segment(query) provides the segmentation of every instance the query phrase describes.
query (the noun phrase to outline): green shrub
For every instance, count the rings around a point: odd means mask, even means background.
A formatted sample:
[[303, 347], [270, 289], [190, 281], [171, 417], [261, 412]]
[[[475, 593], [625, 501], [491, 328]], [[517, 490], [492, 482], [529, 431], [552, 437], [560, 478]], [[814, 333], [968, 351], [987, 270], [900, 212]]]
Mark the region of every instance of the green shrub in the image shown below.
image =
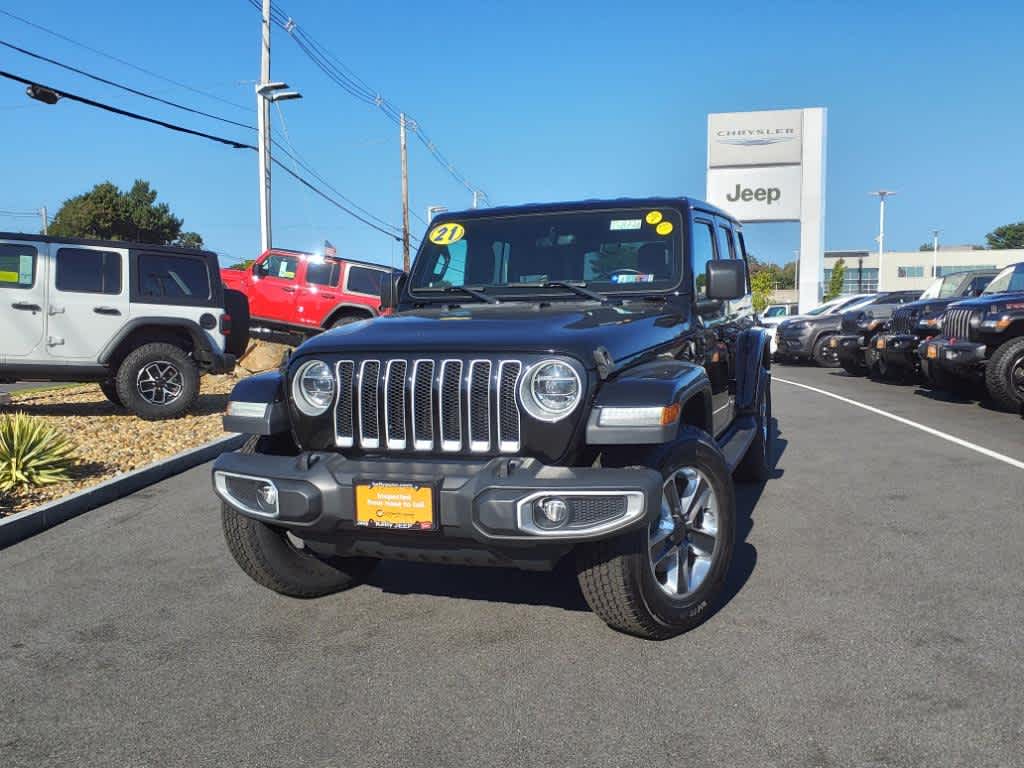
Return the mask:
[[67, 438], [44, 420], [21, 413], [0, 416], [0, 492], [18, 490], [25, 487], [47, 485], [67, 479], [67, 472], [73, 462], [74, 446]]

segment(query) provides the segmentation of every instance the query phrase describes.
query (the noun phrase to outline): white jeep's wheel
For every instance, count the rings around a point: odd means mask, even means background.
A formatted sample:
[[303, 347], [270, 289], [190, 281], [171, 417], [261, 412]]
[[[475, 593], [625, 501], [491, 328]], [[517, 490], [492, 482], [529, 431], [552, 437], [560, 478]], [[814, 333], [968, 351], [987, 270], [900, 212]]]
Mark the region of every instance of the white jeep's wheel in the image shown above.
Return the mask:
[[172, 418], [180, 415], [193, 405], [199, 395], [199, 373], [195, 363], [186, 351], [173, 344], [159, 342], [142, 345], [127, 355], [119, 366], [116, 377], [116, 391], [123, 405], [143, 419], [152, 420]]
[[731, 476], [721, 452], [707, 433], [688, 427], [682, 431], [680, 443], [657, 463], [664, 478], [662, 501], [656, 517], [649, 525], [611, 539], [579, 546], [577, 557], [577, 573], [582, 592], [592, 610], [614, 629], [649, 639], [666, 639], [695, 627], [707, 617], [723, 589], [731, 560], [735, 533], [735, 501]]

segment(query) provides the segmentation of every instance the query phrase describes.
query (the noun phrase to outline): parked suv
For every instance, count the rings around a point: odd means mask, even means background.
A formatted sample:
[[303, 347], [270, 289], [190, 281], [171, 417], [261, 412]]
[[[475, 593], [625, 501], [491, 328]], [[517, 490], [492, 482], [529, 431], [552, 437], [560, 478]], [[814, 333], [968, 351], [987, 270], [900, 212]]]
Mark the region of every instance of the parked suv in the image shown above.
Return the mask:
[[378, 315], [381, 283], [393, 270], [379, 265], [302, 252], [274, 248], [265, 252], [246, 270], [226, 269], [221, 272], [225, 285], [248, 296], [252, 320], [251, 334], [262, 338], [297, 337], [296, 342], [324, 330]]
[[993, 279], [979, 297], [950, 305], [942, 317], [942, 335], [922, 344], [919, 348], [922, 368], [932, 383], [942, 389], [955, 389], [959, 380], [983, 380], [990, 396], [1001, 407], [1012, 412], [1020, 412], [1024, 404], [1024, 262], [1005, 268]]
[[872, 294], [857, 294], [857, 295], [837, 297], [829, 300], [803, 314], [766, 320], [762, 318], [759, 324], [763, 327], [767, 327], [769, 331], [771, 351], [774, 359], [781, 361], [791, 358], [788, 354], [779, 347], [778, 331], [781, 325], [797, 323], [808, 318], [841, 313], [846, 308], [859, 303]]
[[548, 569], [571, 554], [588, 604], [612, 627], [647, 638], [664, 638], [691, 628], [707, 617], [725, 585], [737, 523], [732, 474], [763, 481], [769, 473], [771, 402], [769, 360], [765, 331], [750, 327], [747, 266], [741, 225], [722, 211], [696, 200], [659, 198], [535, 205], [446, 213], [425, 235], [410, 275], [399, 274], [385, 283], [381, 304], [397, 313], [315, 337], [296, 349], [285, 370], [245, 379], [232, 392], [224, 428], [252, 435], [244, 450], [221, 455], [212, 469], [228, 545], [239, 565], [257, 582], [284, 594], [309, 597], [345, 589], [364, 578], [379, 558]]
[[920, 300], [906, 304], [893, 311], [887, 332], [878, 335], [872, 343], [875, 351], [877, 373], [884, 378], [902, 377], [908, 378], [920, 375], [920, 360], [917, 353], [918, 346], [924, 340], [940, 334], [943, 312], [952, 303], [963, 299], [979, 296], [997, 273], [997, 269], [958, 272], [937, 278], [921, 296]]
[[919, 300], [921, 291], [903, 291], [879, 294], [867, 304], [843, 313], [840, 326], [840, 334], [830, 338], [828, 342], [830, 351], [834, 349], [839, 366], [852, 375], [860, 375], [875, 370], [877, 359], [875, 343], [877, 336], [885, 331], [894, 310], [901, 306]]
[[229, 373], [247, 342], [245, 297], [223, 289], [216, 255], [206, 251], [131, 243], [0, 233], [0, 323], [5, 331], [0, 339], [0, 381], [96, 381], [107, 398], [149, 420], [177, 416], [196, 402], [200, 372]]
[[811, 360], [824, 367], [838, 367], [838, 349], [830, 345], [830, 340], [840, 332], [843, 312], [867, 306], [880, 294], [871, 294], [863, 297], [852, 297], [849, 301], [835, 306], [827, 312], [817, 315], [798, 316], [785, 321], [778, 326], [777, 335], [778, 350], [777, 357], [781, 360]]

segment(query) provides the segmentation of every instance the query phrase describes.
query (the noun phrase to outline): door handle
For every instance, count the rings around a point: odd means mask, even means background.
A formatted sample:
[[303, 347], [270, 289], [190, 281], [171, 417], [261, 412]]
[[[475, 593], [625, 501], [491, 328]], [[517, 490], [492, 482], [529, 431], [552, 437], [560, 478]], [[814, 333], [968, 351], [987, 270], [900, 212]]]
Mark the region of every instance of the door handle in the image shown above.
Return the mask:
[[289, 293], [294, 293], [296, 292], [296, 288], [291, 286], [282, 286], [282, 291]]
[[336, 298], [336, 294], [332, 293], [322, 292], [320, 295], [325, 298], [329, 299], [333, 299]]
[[120, 310], [114, 307], [106, 306], [98, 306], [93, 309], [94, 313], [102, 315], [119, 316], [122, 314]]
[[12, 308], [17, 310], [28, 311], [41, 311], [40, 305], [28, 302], [15, 302], [11, 304]]

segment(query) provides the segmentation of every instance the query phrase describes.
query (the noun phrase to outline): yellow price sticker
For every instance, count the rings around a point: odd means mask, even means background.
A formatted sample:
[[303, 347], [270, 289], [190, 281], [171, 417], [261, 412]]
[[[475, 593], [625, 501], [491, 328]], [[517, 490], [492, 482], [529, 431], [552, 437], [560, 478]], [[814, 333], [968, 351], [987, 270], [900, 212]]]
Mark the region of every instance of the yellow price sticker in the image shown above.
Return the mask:
[[462, 225], [454, 223], [446, 223], [438, 226], [432, 229], [429, 235], [430, 242], [439, 245], [448, 245], [457, 242], [463, 238], [465, 231]]
[[663, 214], [657, 210], [653, 210], [646, 214], [645, 221], [650, 225], [655, 225], [659, 223], [663, 220]]
[[672, 223], [668, 221], [662, 221], [658, 223], [655, 230], [658, 235], [665, 236], [669, 235], [673, 230], [674, 228]]

